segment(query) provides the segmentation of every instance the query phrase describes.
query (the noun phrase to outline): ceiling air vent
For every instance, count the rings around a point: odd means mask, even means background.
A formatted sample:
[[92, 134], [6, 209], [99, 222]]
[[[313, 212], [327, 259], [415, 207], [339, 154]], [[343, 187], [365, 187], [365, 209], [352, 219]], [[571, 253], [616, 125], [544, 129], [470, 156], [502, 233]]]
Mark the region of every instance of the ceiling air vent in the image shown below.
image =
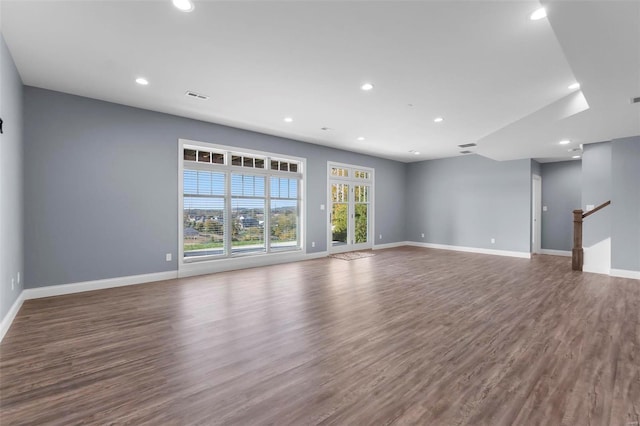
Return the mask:
[[186, 96], [202, 100], [206, 100], [210, 98], [209, 97], [205, 95], [199, 94], [195, 92], [191, 91], [187, 91], [185, 94]]
[[472, 153], [472, 151], [466, 150], [462, 151], [459, 152], [462, 154], [468, 154]]
[[635, 97], [631, 99], [631, 103], [640, 103], [640, 95], [639, 97]]
[[467, 144], [457, 145], [461, 148], [468, 148], [477, 146], [477, 144], [475, 143], [469, 143]]

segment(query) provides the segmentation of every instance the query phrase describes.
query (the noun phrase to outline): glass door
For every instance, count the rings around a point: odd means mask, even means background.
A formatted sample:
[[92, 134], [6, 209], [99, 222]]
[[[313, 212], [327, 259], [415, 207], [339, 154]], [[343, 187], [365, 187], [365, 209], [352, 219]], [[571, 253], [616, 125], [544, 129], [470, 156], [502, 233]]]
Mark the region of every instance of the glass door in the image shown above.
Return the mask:
[[332, 183], [331, 188], [332, 200], [330, 218], [331, 236], [331, 247], [344, 246], [349, 243], [349, 231], [350, 205], [349, 198], [350, 185], [343, 183]]
[[365, 244], [369, 242], [369, 201], [370, 185], [354, 185], [354, 220], [353, 226], [354, 232], [354, 244]]
[[372, 231], [372, 222], [373, 170], [359, 167], [329, 164], [329, 189], [329, 251], [338, 252], [358, 250], [372, 248], [373, 244]]

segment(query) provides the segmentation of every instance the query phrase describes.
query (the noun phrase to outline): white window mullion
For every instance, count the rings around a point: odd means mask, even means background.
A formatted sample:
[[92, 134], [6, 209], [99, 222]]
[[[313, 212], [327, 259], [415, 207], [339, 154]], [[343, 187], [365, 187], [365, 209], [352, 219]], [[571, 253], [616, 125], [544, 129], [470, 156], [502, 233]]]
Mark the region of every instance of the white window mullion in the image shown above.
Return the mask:
[[225, 254], [226, 258], [231, 256], [232, 236], [232, 209], [231, 204], [232, 200], [231, 193], [231, 172], [227, 171], [225, 174], [225, 194], [224, 209], [225, 215], [224, 222], [225, 236], [224, 240]]
[[296, 217], [296, 234], [298, 237], [298, 247], [301, 247], [304, 242], [302, 239], [302, 235], [300, 234], [300, 230], [302, 226], [302, 184], [301, 186], [302, 181], [299, 179], [296, 188], [297, 189], [296, 200], [298, 207], [296, 210], [297, 219]]
[[[265, 181], [265, 190], [264, 229], [264, 236], [266, 244], [266, 253], [271, 253], [271, 229], [270, 225], [271, 219], [271, 197], [270, 186], [271, 180], [269, 176], [266, 176]], [[267, 157], [266, 162], [270, 162], [269, 157]]]

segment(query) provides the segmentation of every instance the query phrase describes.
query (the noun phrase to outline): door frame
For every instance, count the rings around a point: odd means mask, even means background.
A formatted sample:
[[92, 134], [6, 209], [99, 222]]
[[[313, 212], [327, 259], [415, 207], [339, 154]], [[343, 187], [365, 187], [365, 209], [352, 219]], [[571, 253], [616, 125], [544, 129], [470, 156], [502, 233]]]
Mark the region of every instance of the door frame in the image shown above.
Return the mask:
[[[327, 226], [327, 251], [330, 253], [338, 253], [352, 251], [371, 249], [373, 248], [375, 239], [375, 203], [375, 168], [331, 161], [327, 161], [327, 169], [326, 173], [327, 177], [326, 210], [325, 222]], [[350, 185], [350, 206], [352, 203], [354, 185], [365, 184], [370, 186], [369, 201], [368, 226], [368, 239], [367, 243], [353, 244], [348, 243], [344, 245], [333, 247], [332, 243], [331, 218], [332, 203], [331, 188], [331, 183], [346, 183]], [[349, 169], [349, 177], [331, 177], [331, 167], [336, 167]], [[352, 172], [356, 170], [364, 171], [369, 173], [371, 177], [368, 181], [354, 177]], [[349, 219], [349, 228], [348, 235], [352, 239], [352, 219]], [[355, 223], [355, 217], [353, 223]]]
[[534, 254], [540, 254], [542, 249], [541, 245], [542, 229], [542, 181], [541, 176], [533, 174], [532, 177], [532, 199], [531, 204], [532, 208], [531, 215], [531, 252]]

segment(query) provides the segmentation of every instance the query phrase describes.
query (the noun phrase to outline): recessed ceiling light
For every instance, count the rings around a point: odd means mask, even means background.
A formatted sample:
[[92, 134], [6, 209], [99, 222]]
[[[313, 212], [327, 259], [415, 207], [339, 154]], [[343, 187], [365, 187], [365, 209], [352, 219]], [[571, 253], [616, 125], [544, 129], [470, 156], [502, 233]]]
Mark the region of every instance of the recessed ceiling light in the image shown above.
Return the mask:
[[290, 123], [294, 120], [293, 119], [292, 117], [285, 117], [284, 120], [285, 122]]
[[530, 15], [530, 19], [533, 20], [539, 20], [546, 17], [547, 16], [545, 8], [539, 8]]
[[420, 152], [418, 151], [414, 151], [413, 154], [416, 155], [420, 155]]
[[361, 136], [356, 139], [359, 141], [364, 141], [365, 139], [365, 138]]
[[436, 117], [434, 120], [435, 123], [439, 123], [443, 122], [444, 118], [443, 120], [443, 117]]
[[568, 86], [568, 89], [571, 90], [575, 90], [580, 88], [580, 84], [577, 82], [575, 82]]
[[361, 89], [364, 91], [369, 91], [373, 89], [373, 84], [369, 83], [364, 83], [363, 85], [362, 83]]
[[575, 155], [571, 157], [574, 159], [579, 159], [580, 157], [580, 155]]
[[192, 1], [190, 0], [172, 0], [173, 5], [178, 9], [181, 11], [186, 12], [190, 12], [194, 9], [194, 5]]
[[148, 85], [149, 83], [147, 79], [140, 77], [135, 80], [137, 84], [142, 85]]
[[561, 145], [566, 145], [570, 143], [570, 140], [562, 140], [558, 143]]

